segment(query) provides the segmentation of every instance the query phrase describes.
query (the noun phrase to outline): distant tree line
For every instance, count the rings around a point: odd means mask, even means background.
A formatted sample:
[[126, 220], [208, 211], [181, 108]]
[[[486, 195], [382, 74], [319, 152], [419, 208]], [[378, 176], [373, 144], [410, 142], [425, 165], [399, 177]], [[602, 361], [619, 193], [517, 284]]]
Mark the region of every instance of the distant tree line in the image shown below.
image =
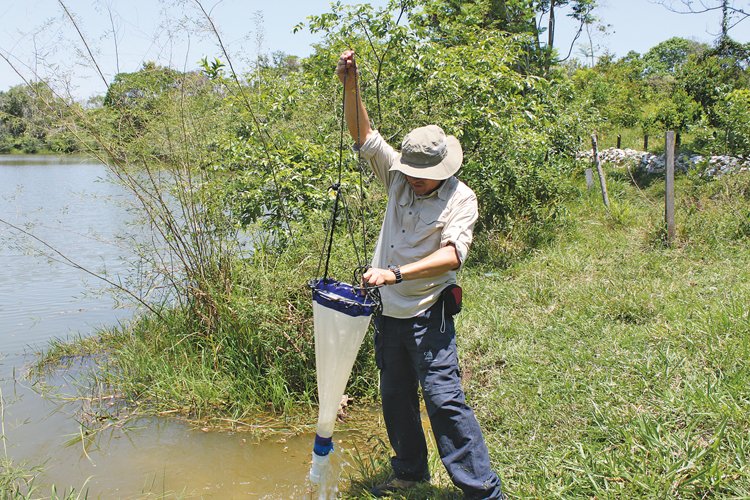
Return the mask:
[[750, 44], [741, 44], [729, 38], [721, 38], [712, 46], [681, 38], [672, 38], [655, 46], [642, 56], [633, 52], [618, 60], [605, 56], [592, 68], [572, 67], [571, 77], [575, 83], [576, 95], [600, 116], [600, 128], [615, 132], [634, 128], [645, 134], [659, 134], [668, 128], [694, 137], [688, 146], [696, 152], [750, 156]]
[[73, 104], [55, 97], [42, 81], [29, 85], [21, 85], [15, 86], [6, 91], [0, 91], [0, 153], [72, 153], [78, 151], [80, 145], [72, 134], [58, 119], [60, 115], [66, 113], [68, 106]]

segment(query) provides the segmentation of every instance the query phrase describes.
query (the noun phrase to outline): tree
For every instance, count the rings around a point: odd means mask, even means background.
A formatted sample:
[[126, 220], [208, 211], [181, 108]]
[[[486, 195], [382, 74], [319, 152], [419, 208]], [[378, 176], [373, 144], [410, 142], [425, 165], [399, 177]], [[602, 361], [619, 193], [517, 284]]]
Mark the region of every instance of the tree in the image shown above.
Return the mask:
[[710, 47], [706, 44], [678, 37], [673, 37], [656, 45], [647, 51], [643, 57], [643, 70], [646, 75], [665, 74], [665, 73], [674, 75], [687, 61], [689, 56], [693, 55], [696, 56], [706, 52]]
[[728, 153], [749, 158], [750, 158], [750, 89], [737, 89], [727, 94], [721, 101], [721, 105], [716, 107], [715, 115], [718, 126], [723, 132], [723, 140]]
[[141, 108], [150, 109], [158, 98], [168, 91], [178, 88], [182, 73], [175, 70], [159, 66], [153, 62], [145, 62], [139, 71], [132, 73], [120, 73], [116, 75], [105, 96], [104, 101], [104, 106], [118, 108]]
[[28, 153], [34, 153], [42, 151], [50, 151], [71, 152], [75, 150], [75, 145], [71, 137], [58, 124], [59, 119], [63, 114], [68, 104], [53, 95], [46, 83], [41, 81], [26, 85], [20, 85], [12, 87], [6, 92], [0, 92], [0, 152], [8, 152], [18, 150]]
[[[320, 68], [321, 73], [315, 80], [330, 81], [332, 66], [343, 48], [350, 47], [357, 51], [361, 78], [361, 93], [381, 134], [395, 141], [411, 128], [435, 122], [460, 139], [464, 152], [463, 178], [475, 187], [482, 210], [477, 229], [492, 232], [554, 220], [559, 201], [567, 185], [566, 176], [578, 147], [577, 137], [585, 127], [588, 117], [570, 109], [569, 86], [530, 75], [543, 71], [543, 55], [534, 39], [538, 4], [528, 1], [470, 0], [422, 0], [407, 11], [408, 27], [398, 26], [390, 8], [376, 12], [360, 6], [350, 8], [334, 5], [334, 12], [310, 17], [310, 29], [323, 32], [325, 42], [305, 64], [306, 68]], [[397, 8], [404, 3], [391, 2]]]
[[[539, 18], [538, 31], [542, 33], [541, 24], [545, 14], [548, 14], [547, 31], [547, 43], [545, 48], [547, 56], [545, 62], [545, 74], [548, 74], [551, 64], [556, 64], [567, 60], [572, 53], [575, 43], [585, 29], [590, 29], [590, 26], [597, 20], [593, 13], [597, 5], [596, 0], [544, 0], [539, 3]], [[555, 13], [557, 8], [567, 7], [566, 6], [570, 8], [570, 12], [566, 15], [579, 22], [576, 33], [570, 42], [567, 54], [565, 57], [554, 59], [553, 55], [555, 47], [555, 28], [556, 20]]]
[[710, 12], [721, 11], [722, 15], [720, 39], [726, 39], [729, 35], [729, 31], [735, 27], [750, 16], [750, 4], [743, 6], [745, 2], [741, 0], [698, 0], [696, 5], [696, 0], [657, 0], [658, 3], [664, 6], [671, 11], [682, 14], [698, 14]]
[[[566, 60], [570, 57], [574, 45], [586, 26], [596, 22], [593, 12], [597, 5], [597, 0], [434, 0], [421, 2], [422, 11], [417, 11], [410, 17], [413, 24], [430, 30], [433, 40], [451, 43], [452, 38], [448, 34], [455, 36], [461, 33], [454, 28], [461, 24], [491, 31], [500, 31], [513, 34], [522, 34], [530, 37], [527, 47], [527, 66], [525, 70], [530, 73], [540, 72], [547, 76], [552, 65]], [[567, 15], [579, 23], [578, 29], [564, 57], [555, 57], [556, 37], [555, 26], [558, 13], [567, 8]]]
[[677, 79], [682, 87], [694, 100], [700, 104], [711, 125], [717, 126], [716, 116], [714, 107], [728, 94], [737, 89], [750, 88], [750, 51], [746, 45], [736, 43], [729, 39], [725, 39], [719, 45], [704, 52], [699, 55], [691, 55], [677, 73]]

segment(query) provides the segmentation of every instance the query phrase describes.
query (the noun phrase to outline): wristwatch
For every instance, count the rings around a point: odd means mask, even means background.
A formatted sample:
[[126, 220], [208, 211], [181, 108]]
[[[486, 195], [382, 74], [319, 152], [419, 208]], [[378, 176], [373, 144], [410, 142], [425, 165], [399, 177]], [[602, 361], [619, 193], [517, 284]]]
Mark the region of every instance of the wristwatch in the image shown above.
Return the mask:
[[404, 280], [403, 279], [401, 272], [400, 267], [396, 265], [391, 265], [387, 268], [392, 272], [393, 272], [396, 278], [396, 284], [400, 283]]

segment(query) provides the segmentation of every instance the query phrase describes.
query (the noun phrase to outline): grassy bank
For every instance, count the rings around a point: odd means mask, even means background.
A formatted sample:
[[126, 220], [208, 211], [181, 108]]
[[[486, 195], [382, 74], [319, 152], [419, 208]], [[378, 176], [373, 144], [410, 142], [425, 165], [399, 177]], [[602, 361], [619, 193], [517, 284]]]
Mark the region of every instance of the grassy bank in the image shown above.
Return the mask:
[[[40, 360], [40, 373], [72, 357], [85, 356], [94, 358], [100, 369], [91, 372], [96, 387], [109, 387], [129, 405], [131, 414], [161, 414], [185, 418], [203, 426], [232, 427], [272, 432], [276, 429], [294, 430], [311, 425], [310, 415], [317, 415], [317, 394], [311, 299], [306, 281], [315, 275], [319, 241], [313, 241], [315, 234], [310, 234], [281, 254], [259, 253], [250, 261], [234, 263], [234, 274], [239, 280], [228, 294], [217, 294], [220, 320], [208, 334], [204, 324], [189, 309], [161, 311], [161, 318], [149, 315], [117, 328], [101, 332], [95, 337], [74, 339], [70, 342], [54, 342]], [[378, 394], [371, 338], [368, 337], [355, 364], [355, 375], [347, 389], [356, 400], [374, 400]], [[350, 250], [342, 247], [334, 253], [334, 259]], [[333, 262], [332, 269], [341, 265]]]
[[513, 496], [546, 498], [663, 497], [746, 496], [750, 493], [750, 474], [747, 462], [750, 451], [750, 372], [747, 361], [750, 350], [750, 247], [750, 178], [745, 174], [705, 184], [700, 180], [682, 178], [678, 184], [678, 241], [669, 249], [662, 244], [662, 183], [655, 182], [643, 192], [613, 175], [609, 187], [614, 206], [608, 214], [595, 192], [570, 203], [567, 228], [556, 242], [502, 273], [491, 269], [473, 269], [464, 275], [468, 305], [459, 327], [468, 392], [486, 432], [493, 459]]
[[[750, 175], [740, 174], [709, 182], [693, 177], [679, 177], [677, 185], [678, 240], [670, 248], [663, 243], [662, 184], [652, 180], [639, 187], [617, 171], [609, 171], [611, 210], [604, 210], [597, 192], [581, 193], [568, 204], [564, 225], [555, 239], [502, 269], [476, 263], [462, 271], [467, 305], [457, 320], [466, 392], [486, 433], [493, 461], [512, 497], [539, 498], [745, 497], [750, 494], [750, 405], [748, 356], [750, 352], [750, 247]], [[178, 413], [205, 420], [257, 422], [260, 411], [277, 415], [276, 423], [304, 423], [314, 412], [314, 362], [308, 293], [301, 278], [311, 274], [302, 246], [269, 266], [245, 274], [224, 314], [230, 320], [208, 338], [185, 318], [172, 315], [167, 322], [142, 321], [134, 327], [102, 335], [99, 349], [110, 353], [99, 376], [146, 412]], [[385, 474], [387, 450], [380, 448], [359, 458], [361, 473], [346, 495], [364, 497], [364, 487]], [[369, 343], [361, 350], [351, 389], [362, 400], [376, 397], [376, 377]], [[450, 497], [456, 493], [433, 455], [434, 486], [414, 492], [413, 498]]]

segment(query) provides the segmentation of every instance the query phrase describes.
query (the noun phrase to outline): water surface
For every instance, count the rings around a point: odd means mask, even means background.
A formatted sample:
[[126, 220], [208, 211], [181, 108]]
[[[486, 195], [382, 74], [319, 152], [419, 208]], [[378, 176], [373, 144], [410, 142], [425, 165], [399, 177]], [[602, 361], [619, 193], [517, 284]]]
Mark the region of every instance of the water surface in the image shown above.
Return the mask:
[[[247, 495], [266, 498], [296, 498], [310, 496], [305, 480], [309, 465], [312, 436], [308, 435], [257, 442], [244, 433], [204, 432], [172, 419], [144, 419], [103, 432], [88, 448], [74, 442], [88, 426], [79, 403], [66, 403], [55, 397], [45, 397], [45, 388], [33, 385], [24, 372], [34, 360], [34, 354], [45, 347], [50, 339], [95, 334], [97, 328], [128, 320], [134, 311], [120, 306], [108, 293], [102, 293], [102, 282], [63, 262], [60, 255], [0, 222], [0, 383], [4, 404], [5, 441], [11, 460], [44, 469], [37, 482], [43, 496], [53, 483], [58, 490], [87, 490], [91, 498], [138, 498], [156, 495], [181, 497], [228, 498]], [[0, 156], [0, 219], [23, 228], [81, 266], [116, 279], [131, 276], [135, 259], [129, 237], [139, 231], [131, 212], [126, 209], [129, 194], [107, 179], [106, 167], [80, 158], [44, 156]], [[64, 371], [49, 381], [53, 387], [66, 387], [74, 381]], [[347, 436], [357, 440], [356, 430]], [[339, 452], [337, 461], [347, 454]]]

